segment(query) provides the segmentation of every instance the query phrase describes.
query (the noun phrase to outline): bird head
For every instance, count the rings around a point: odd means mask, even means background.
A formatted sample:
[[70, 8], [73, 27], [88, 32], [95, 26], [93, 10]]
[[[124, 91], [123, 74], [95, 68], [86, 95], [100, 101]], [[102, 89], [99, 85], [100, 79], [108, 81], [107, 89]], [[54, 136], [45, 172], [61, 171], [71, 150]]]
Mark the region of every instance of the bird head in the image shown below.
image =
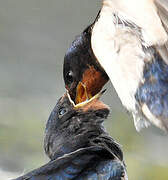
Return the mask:
[[83, 147], [87, 147], [89, 143], [92, 138], [98, 136], [105, 131], [102, 125], [103, 120], [108, 117], [109, 111], [109, 107], [99, 100], [99, 99], [103, 92], [97, 94], [89, 100], [75, 105], [68, 92], [59, 99], [48, 120], [46, 127], [44, 144], [44, 148], [46, 153], [50, 158], [50, 159], [54, 159], [64, 154], [69, 153]]
[[64, 59], [63, 74], [66, 89], [68, 90], [70, 95], [72, 99], [75, 103], [76, 104], [80, 103], [91, 98], [99, 92], [100, 92], [102, 88], [108, 80], [109, 79], [107, 75], [101, 66], [96, 59], [96, 58], [93, 53], [91, 46], [91, 26], [89, 26], [83, 33], [74, 40], [67, 52]]

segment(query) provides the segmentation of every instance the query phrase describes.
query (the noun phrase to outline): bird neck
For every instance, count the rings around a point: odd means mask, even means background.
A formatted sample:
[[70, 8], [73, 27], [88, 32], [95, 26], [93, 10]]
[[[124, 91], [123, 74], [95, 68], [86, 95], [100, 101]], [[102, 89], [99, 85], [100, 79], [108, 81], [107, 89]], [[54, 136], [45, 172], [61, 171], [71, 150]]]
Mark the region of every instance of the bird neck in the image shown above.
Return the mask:
[[[103, 126], [101, 126], [97, 124], [89, 123], [83, 122], [86, 124], [82, 125], [84, 124], [80, 121], [78, 123], [76, 120], [76, 122], [70, 125], [71, 126], [64, 130], [59, 133], [58, 132], [56, 133], [51, 131], [50, 134], [45, 137], [44, 145], [46, 154], [48, 155], [51, 160], [55, 159], [64, 155], [67, 154], [71, 153], [79, 149], [88, 147], [93, 146], [91, 142], [93, 142], [95, 138], [99, 137], [100, 135], [104, 133], [104, 131]], [[81, 119], [84, 121], [85, 121], [85, 119]]]
[[82, 149], [88, 148], [95, 147], [101, 148], [107, 154], [115, 159], [119, 159], [119, 160], [123, 161], [123, 153], [119, 144], [107, 134], [104, 130], [104, 128], [97, 128], [100, 130], [94, 131], [86, 131], [85, 134], [80, 137], [79, 138], [80, 135], [77, 136], [79, 137], [74, 137], [73, 139], [68, 139], [68, 136], [67, 138], [61, 146], [55, 151], [50, 159], [56, 159], [66, 154], [68, 154], [73, 153]]

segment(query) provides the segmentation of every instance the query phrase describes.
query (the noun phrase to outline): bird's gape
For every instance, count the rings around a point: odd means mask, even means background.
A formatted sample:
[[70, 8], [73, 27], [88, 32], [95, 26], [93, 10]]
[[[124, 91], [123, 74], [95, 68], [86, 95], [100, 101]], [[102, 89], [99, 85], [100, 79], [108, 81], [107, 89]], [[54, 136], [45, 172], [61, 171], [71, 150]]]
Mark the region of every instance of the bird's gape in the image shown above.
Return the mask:
[[102, 87], [106, 84], [108, 80], [103, 75], [103, 73], [97, 70], [92, 66], [88, 66], [90, 67], [83, 73], [82, 81], [79, 82], [76, 88], [76, 93], [75, 104], [77, 104], [85, 101], [90, 99], [94, 96], [101, 91]]

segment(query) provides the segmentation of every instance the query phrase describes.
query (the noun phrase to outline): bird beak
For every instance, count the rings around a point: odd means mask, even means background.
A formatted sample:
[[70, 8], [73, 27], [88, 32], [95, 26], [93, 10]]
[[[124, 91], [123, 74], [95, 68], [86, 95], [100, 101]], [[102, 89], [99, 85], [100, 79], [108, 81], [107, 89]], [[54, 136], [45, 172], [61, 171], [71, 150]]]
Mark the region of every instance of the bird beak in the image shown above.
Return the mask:
[[79, 82], [76, 89], [76, 93], [75, 104], [78, 104], [84, 102], [88, 100], [92, 97], [90, 93], [89, 95], [87, 91], [86, 85], [85, 85], [81, 82]]
[[67, 95], [69, 99], [69, 100], [74, 107], [74, 108], [78, 109], [81, 108], [94, 100], [98, 100], [104, 93], [106, 90], [106, 89], [98, 93], [94, 96], [90, 98], [88, 96], [86, 88], [84, 84], [80, 82], [78, 85], [77, 90], [77, 94], [76, 98], [81, 101], [77, 101], [80, 103], [75, 104], [75, 103], [71, 98], [68, 92], [67, 91]]

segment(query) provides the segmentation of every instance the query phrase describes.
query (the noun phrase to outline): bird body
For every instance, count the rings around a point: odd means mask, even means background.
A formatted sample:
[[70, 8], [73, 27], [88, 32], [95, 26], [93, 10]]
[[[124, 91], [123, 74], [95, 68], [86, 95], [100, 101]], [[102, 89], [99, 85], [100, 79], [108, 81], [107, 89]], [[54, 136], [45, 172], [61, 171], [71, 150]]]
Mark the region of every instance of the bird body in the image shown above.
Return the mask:
[[[105, 70], [108, 75], [118, 94], [124, 106], [126, 106], [128, 110], [135, 111], [136, 107], [135, 99], [134, 95], [140, 82], [143, 80], [143, 70], [145, 54], [144, 53], [141, 44], [141, 42], [138, 36], [138, 32], [136, 32], [129, 27], [124, 24], [114, 24], [117, 23], [117, 17], [113, 15], [109, 17], [108, 13], [104, 12], [102, 16], [100, 12], [100, 17], [97, 22], [96, 22], [92, 31], [92, 38], [91, 40], [92, 44], [92, 48], [97, 59], [102, 66]], [[108, 22], [111, 21], [111, 23]]]
[[[167, 42], [168, 37], [157, 11], [154, 1], [150, 0], [135, 1], [133, 0], [104, 0], [102, 8], [99, 15], [92, 28], [91, 44], [94, 55], [106, 72], [110, 79], [122, 103], [126, 108], [127, 110], [131, 112], [134, 118], [135, 127], [138, 131], [143, 127], [148, 127], [149, 124], [152, 123], [164, 130], [168, 130], [168, 117], [165, 111], [168, 111], [166, 107], [168, 99], [152, 100], [154, 96], [148, 93], [151, 103], [155, 110], [160, 112], [160, 108], [157, 110], [158, 104], [155, 103], [160, 103], [160, 106], [164, 106], [162, 112], [159, 116], [151, 110], [148, 103], [144, 101], [143, 104], [136, 100], [136, 95], [141, 85], [147, 82], [144, 72], [147, 64], [152, 63], [156, 66], [158, 60], [157, 57], [161, 60], [167, 62], [159, 55], [159, 51], [163, 45]], [[165, 69], [161, 67], [160, 73], [167, 73]], [[156, 82], [159, 90], [163, 84], [157, 83]], [[158, 75], [155, 81], [160, 81]], [[168, 87], [163, 89], [168, 93]], [[140, 91], [145, 95], [146, 91]], [[163, 80], [166, 85], [166, 79]], [[168, 67], [165, 63], [164, 67]], [[152, 85], [147, 87], [152, 88]], [[168, 50], [167, 52], [167, 58], [168, 56]], [[162, 96], [158, 96], [159, 99]], [[155, 91], [157, 91], [155, 87]]]
[[49, 118], [46, 126], [44, 146], [46, 154], [48, 155], [51, 161], [39, 168], [16, 179], [17, 180], [85, 180], [89, 179], [100, 180], [127, 180], [127, 176], [126, 169], [123, 159], [123, 154], [119, 144], [114, 141], [108, 134], [105, 130], [103, 124], [104, 119], [106, 119], [109, 113], [109, 108], [98, 99], [99, 95], [89, 101], [79, 106], [74, 106], [74, 104], [67, 93], [58, 101]]
[[[129, 24], [125, 23], [113, 14], [110, 17], [112, 23], [109, 23], [109, 12], [103, 12], [103, 16], [100, 12], [100, 17], [97, 22], [96, 22], [92, 31], [92, 38], [91, 40], [92, 44], [92, 48], [97, 59], [102, 66], [105, 70], [109, 77], [117, 93], [121, 100], [122, 104], [126, 107], [128, 111], [132, 112], [135, 121], [136, 128], [139, 130], [142, 126], [146, 126], [148, 125], [147, 121], [140, 121], [140, 114], [135, 97], [138, 88], [140, 83], [143, 83], [144, 79], [143, 78], [143, 72], [145, 61], [150, 61], [152, 58], [149, 53], [144, 52], [139, 33], [139, 29], [135, 26], [134, 28], [130, 27]], [[105, 21], [108, 24], [104, 24]], [[107, 26], [110, 24], [110, 27]]]

